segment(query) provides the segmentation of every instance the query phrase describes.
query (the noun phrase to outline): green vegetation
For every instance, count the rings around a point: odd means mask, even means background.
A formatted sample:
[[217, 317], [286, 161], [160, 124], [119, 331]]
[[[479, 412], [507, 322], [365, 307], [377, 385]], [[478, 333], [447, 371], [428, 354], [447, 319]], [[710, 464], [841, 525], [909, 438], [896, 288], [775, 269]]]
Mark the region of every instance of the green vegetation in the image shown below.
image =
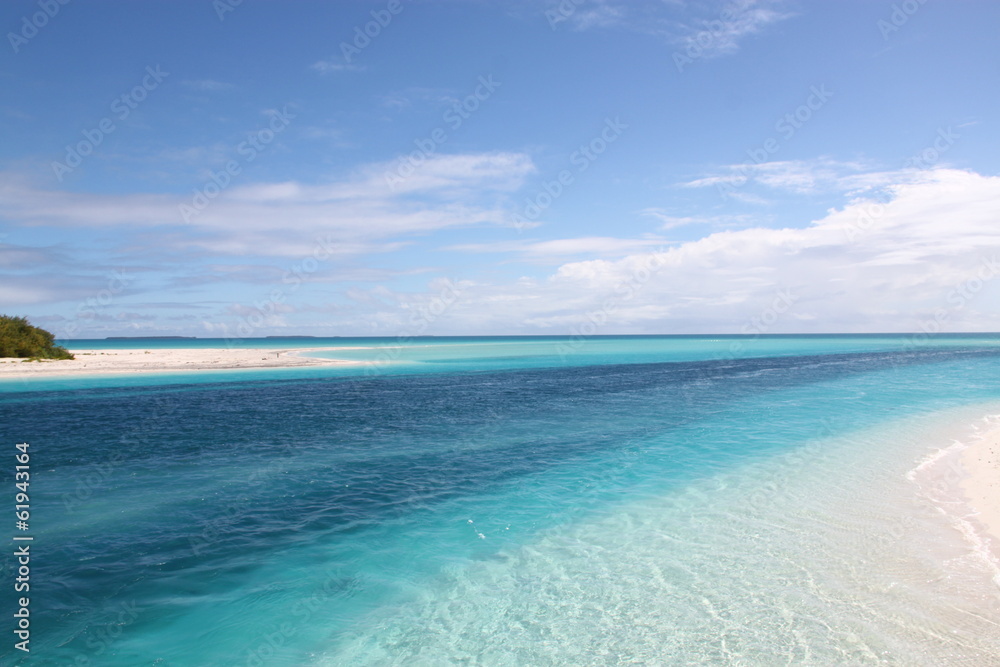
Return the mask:
[[31, 325], [26, 318], [0, 315], [0, 357], [13, 357], [35, 359], [74, 359], [73, 355], [64, 348], [54, 344], [54, 335], [45, 330]]

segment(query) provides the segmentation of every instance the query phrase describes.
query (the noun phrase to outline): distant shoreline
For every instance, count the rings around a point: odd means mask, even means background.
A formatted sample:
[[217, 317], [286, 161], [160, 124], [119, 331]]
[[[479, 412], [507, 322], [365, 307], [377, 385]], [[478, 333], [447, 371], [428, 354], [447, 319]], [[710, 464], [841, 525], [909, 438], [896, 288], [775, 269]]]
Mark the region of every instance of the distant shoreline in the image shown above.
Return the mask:
[[0, 380], [7, 379], [66, 377], [82, 375], [107, 375], [140, 374], [247, 369], [266, 369], [342, 365], [357, 365], [361, 362], [302, 356], [303, 352], [330, 351], [338, 349], [334, 347], [275, 349], [258, 348], [238, 349], [216, 348], [74, 349], [75, 360], [56, 360], [32, 361], [10, 358], [0, 358]]
[[105, 340], [197, 340], [197, 338], [192, 336], [110, 336], [103, 339]]

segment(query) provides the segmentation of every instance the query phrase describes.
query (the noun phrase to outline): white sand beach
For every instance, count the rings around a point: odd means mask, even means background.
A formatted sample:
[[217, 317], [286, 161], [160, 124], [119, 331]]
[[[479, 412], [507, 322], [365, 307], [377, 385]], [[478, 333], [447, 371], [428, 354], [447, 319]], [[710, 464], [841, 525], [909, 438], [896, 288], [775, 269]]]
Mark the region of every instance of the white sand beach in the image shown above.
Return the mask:
[[276, 368], [356, 364], [361, 362], [348, 361], [301, 356], [309, 352], [335, 350], [340, 348], [264, 349], [191, 348], [187, 349], [95, 349], [73, 350], [75, 360], [55, 360], [33, 361], [0, 357], [0, 380], [5, 379], [83, 375], [149, 373]]
[[906, 477], [917, 486], [920, 502], [949, 518], [950, 523], [994, 573], [995, 584], [1000, 585], [1000, 406], [993, 404], [982, 404], [985, 415], [963, 425], [957, 422], [926, 434], [935, 443], [952, 443], [925, 456]]
[[976, 517], [990, 535], [994, 553], [1000, 557], [1000, 429], [995, 428], [982, 434], [982, 436], [972, 441], [962, 453], [961, 462], [967, 474], [962, 483], [962, 487], [970, 503], [977, 513]]

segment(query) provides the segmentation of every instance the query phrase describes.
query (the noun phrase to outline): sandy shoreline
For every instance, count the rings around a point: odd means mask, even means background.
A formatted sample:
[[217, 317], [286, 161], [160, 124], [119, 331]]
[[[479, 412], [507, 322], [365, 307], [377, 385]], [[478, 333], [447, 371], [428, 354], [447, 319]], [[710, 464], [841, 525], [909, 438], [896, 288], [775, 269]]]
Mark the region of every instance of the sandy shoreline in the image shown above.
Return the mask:
[[72, 350], [75, 360], [53, 360], [30, 362], [20, 359], [0, 358], [0, 380], [39, 377], [65, 377], [77, 375], [102, 375], [224, 370], [282, 368], [337, 365], [355, 365], [359, 362], [301, 356], [310, 352], [335, 350], [340, 348], [249, 349], [206, 348], [183, 349], [96, 349]]
[[966, 473], [965, 479], [961, 481], [961, 486], [970, 504], [976, 512], [975, 517], [986, 530], [992, 543], [992, 551], [1000, 557], [1000, 428], [993, 427], [971, 441], [961, 454], [961, 464]]
[[988, 412], [973, 422], [957, 423], [950, 427], [942, 424], [942, 430], [931, 435], [932, 442], [940, 443], [950, 441], [950, 445], [934, 450], [928, 454], [905, 476], [917, 486], [918, 502], [944, 515], [992, 573], [991, 578], [1000, 587], [1000, 411], [1000, 406], [989, 404], [983, 406]]

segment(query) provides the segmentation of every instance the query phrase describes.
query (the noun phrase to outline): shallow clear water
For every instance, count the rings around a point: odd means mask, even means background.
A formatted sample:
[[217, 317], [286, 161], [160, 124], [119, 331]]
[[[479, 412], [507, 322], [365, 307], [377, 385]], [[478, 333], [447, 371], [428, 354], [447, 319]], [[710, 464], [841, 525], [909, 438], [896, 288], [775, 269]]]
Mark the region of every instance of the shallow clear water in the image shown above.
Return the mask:
[[917, 347], [902, 337], [700, 338], [594, 338], [560, 356], [567, 339], [418, 341], [380, 364], [385, 349], [345, 350], [370, 364], [344, 369], [227, 374], [187, 384], [184, 379], [70, 380], [54, 389], [44, 382], [0, 396], [4, 439], [31, 442], [34, 549], [32, 664], [182, 665], [529, 664], [991, 664], [1000, 654], [994, 565], [907, 473], [985, 413], [1000, 412], [1000, 352], [996, 337], [940, 337]]

